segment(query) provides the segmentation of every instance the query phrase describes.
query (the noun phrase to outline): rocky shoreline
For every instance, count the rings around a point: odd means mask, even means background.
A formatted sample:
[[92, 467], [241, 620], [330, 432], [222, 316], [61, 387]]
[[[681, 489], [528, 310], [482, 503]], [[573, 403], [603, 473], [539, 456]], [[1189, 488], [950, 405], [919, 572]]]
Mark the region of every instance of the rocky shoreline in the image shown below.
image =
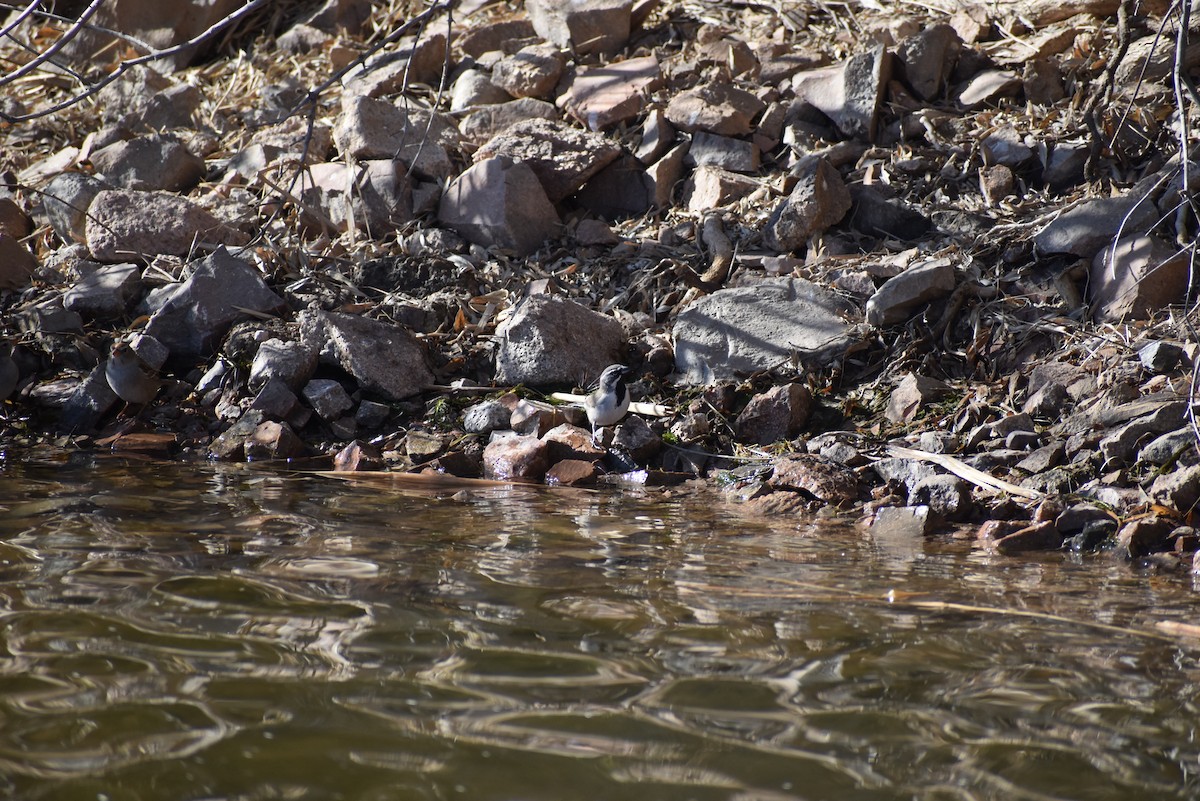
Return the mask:
[[[852, 12], [802, 4], [786, 15], [758, 6], [600, 0], [576, 3], [381, 5], [331, 1], [264, 17], [232, 12], [220, 47], [150, 57], [63, 35], [67, 22], [17, 26], [27, 46], [2, 46], [30, 77], [6, 75], [0, 170], [0, 443], [8, 450], [49, 444], [183, 458], [274, 460], [283, 465], [555, 484], [714, 487], [755, 515], [795, 514], [829, 505], [859, 516], [875, 537], [907, 537], [954, 529], [999, 555], [1058, 549], [1112, 553], [1158, 569], [1191, 568], [1200, 538], [1189, 524], [1200, 493], [1195, 406], [1190, 174], [1191, 121], [1171, 105], [1174, 52], [1192, 54], [1170, 4], [1101, 2], [917, 3]], [[630, 366], [631, 414], [593, 439], [578, 396], [612, 362]], [[220, 22], [219, 16], [162, 43], [121, 19], [139, 19], [138, 3], [116, 0], [103, 23], [164, 49]], [[69, 37], [75, 72], [39, 58]]]

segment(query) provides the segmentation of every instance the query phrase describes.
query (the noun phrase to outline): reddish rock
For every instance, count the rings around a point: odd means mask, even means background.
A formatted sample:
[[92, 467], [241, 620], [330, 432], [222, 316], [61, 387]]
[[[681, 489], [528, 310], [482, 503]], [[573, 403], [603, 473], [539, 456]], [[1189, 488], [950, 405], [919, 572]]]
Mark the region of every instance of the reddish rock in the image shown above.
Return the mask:
[[548, 444], [535, 437], [525, 436], [510, 436], [498, 439], [488, 444], [483, 455], [484, 473], [487, 478], [502, 480], [516, 479], [533, 480], [541, 480], [549, 466]]
[[98, 193], [89, 208], [85, 230], [88, 247], [94, 259], [103, 262], [126, 262], [136, 258], [148, 259], [155, 255], [183, 256], [191, 252], [196, 240], [231, 245], [244, 244], [249, 238], [243, 233], [227, 226], [209, 211], [187, 199], [168, 192], [144, 192], [133, 190], [106, 190]]
[[5, 234], [19, 239], [29, 235], [33, 228], [33, 220], [12, 198], [0, 198], [0, 234]]
[[572, 409], [529, 400], [521, 400], [516, 403], [510, 417], [510, 425], [513, 430], [521, 434], [543, 437], [553, 429], [567, 425], [573, 425], [583, 422], [582, 410]]
[[264, 422], [258, 426], [244, 444], [245, 453], [247, 460], [272, 459], [289, 459], [304, 455], [307, 451], [307, 447], [304, 443], [286, 423], [274, 422]]
[[385, 465], [382, 455], [378, 447], [372, 444], [356, 440], [349, 443], [334, 456], [334, 469], [341, 471], [378, 471], [383, 469]]
[[981, 547], [991, 549], [997, 541], [1028, 526], [1028, 521], [998, 520], [988, 520], [982, 524], [977, 531], [975, 539]]
[[923, 406], [943, 396], [951, 391], [951, 387], [943, 381], [909, 372], [901, 381], [891, 395], [884, 415], [893, 422], [902, 423], [915, 419]]
[[479, 161], [453, 181], [442, 196], [438, 210], [438, 220], [472, 242], [486, 247], [495, 246], [510, 249], [521, 255], [530, 254], [559, 232], [560, 219], [533, 170], [527, 165], [502, 156]]
[[[687, 143], [681, 143], [670, 150], [661, 158], [647, 169], [644, 179], [653, 204], [657, 208], [669, 208], [673, 203], [674, 190], [682, 178], [684, 171], [684, 163], [689, 146]], [[737, 190], [731, 185], [723, 185], [718, 174], [701, 179], [697, 179], [691, 183], [691, 191], [699, 204], [723, 197], [730, 198], [735, 197]], [[720, 203], [714, 203], [703, 208], [712, 208]], [[747, 188], [746, 193], [753, 190]], [[737, 179], [735, 175], [731, 181]]]
[[555, 463], [546, 474], [545, 478], [546, 484], [565, 486], [585, 486], [595, 483], [599, 475], [599, 469], [594, 461], [567, 459]]
[[851, 208], [852, 202], [850, 194], [838, 170], [825, 159], [817, 159], [802, 175], [790, 194], [773, 211], [764, 230], [764, 241], [771, 247], [781, 252], [799, 250], [813, 236], [822, 232], [839, 222]]
[[1112, 248], [1105, 247], [1096, 254], [1091, 268], [1088, 289], [1093, 318], [1098, 322], [1116, 322], [1133, 319], [1146, 319], [1169, 306], [1183, 301], [1189, 280], [1189, 251], [1176, 248], [1162, 240], [1148, 236], [1135, 236], [1118, 241]]
[[725, 136], [741, 136], [752, 132], [752, 119], [765, 109], [765, 103], [753, 94], [726, 83], [710, 83], [676, 95], [669, 103], [666, 112], [667, 119], [678, 128], [690, 132], [699, 130]]
[[531, 120], [511, 126], [486, 143], [475, 155], [476, 162], [500, 156], [525, 164], [539, 179], [550, 201], [557, 203], [577, 191], [594, 175], [621, 155], [621, 147], [608, 137], [570, 127], [563, 123], [546, 120]]
[[477, 59], [485, 53], [494, 51], [513, 52], [518, 48], [513, 46], [528, 40], [536, 38], [537, 34], [531, 21], [522, 18], [501, 21], [485, 24], [462, 33], [456, 37], [453, 44], [465, 54]]
[[656, 57], [646, 56], [597, 67], [579, 69], [567, 82], [563, 93], [557, 101], [564, 111], [594, 132], [634, 117], [644, 108], [647, 93], [657, 88], [662, 83], [662, 73]]
[[564, 49], [571, 49], [580, 54], [597, 53], [615, 53], [624, 45], [630, 36], [632, 0], [528, 0], [525, 4], [526, 11], [538, 35]]
[[1014, 173], [1009, 167], [999, 163], [990, 167], [980, 168], [979, 175], [980, 189], [986, 203], [989, 207], [994, 206], [1013, 192], [1016, 183]]
[[538, 44], [523, 48], [512, 55], [503, 58], [493, 65], [491, 82], [516, 98], [526, 97], [546, 98], [555, 88], [563, 72], [564, 60], [561, 52], [554, 45]]
[[542, 437], [549, 447], [549, 457], [552, 462], [560, 462], [564, 460], [593, 461], [603, 458], [606, 450], [593, 444], [590, 431], [579, 426], [563, 423], [548, 430]]
[[754, 396], [736, 419], [735, 425], [739, 440], [762, 445], [767, 445], [794, 437], [807, 422], [812, 408], [812, 395], [807, 387], [798, 383], [788, 383]]
[[7, 233], [0, 233], [0, 289], [20, 290], [28, 285], [37, 266], [36, 260], [26, 247], [15, 237]]
[[875, 140], [879, 112], [892, 70], [892, 56], [880, 45], [871, 51], [859, 54], [841, 64], [799, 74], [793, 78], [793, 88], [799, 101], [807, 102], [827, 115], [846, 136]]
[[333, 138], [342, 156], [350, 156], [357, 160], [398, 159], [411, 167], [416, 176], [444, 181], [456, 173], [450, 157], [450, 150], [457, 148], [461, 138], [451, 119], [428, 110], [405, 106], [370, 97], [343, 96], [341, 112], [333, 131]]
[[1054, 521], [1045, 521], [1023, 527], [1016, 531], [1000, 537], [991, 541], [990, 548], [996, 552], [1005, 555], [1010, 555], [1022, 552], [1056, 550], [1062, 547], [1065, 537], [1057, 528]]
[[422, 36], [403, 38], [392, 52], [377, 57], [372, 69], [356, 76], [348, 82], [345, 90], [347, 94], [369, 97], [377, 97], [400, 94], [416, 83], [438, 86], [449, 54], [446, 36], [440, 32], [426, 31]]
[[828, 503], [847, 503], [856, 500], [859, 494], [858, 477], [851, 469], [816, 455], [792, 454], [777, 461], [769, 483], [773, 488], [802, 491]]
[[[685, 185], [683, 200], [689, 210], [696, 213], [701, 213], [730, 203], [748, 195], [760, 186], [758, 182], [748, 177], [716, 167], [704, 166], [696, 169]], [[656, 197], [659, 184], [656, 179]]]
[[1116, 536], [1118, 546], [1124, 550], [1130, 558], [1137, 558], [1152, 553], [1170, 550], [1172, 546], [1168, 539], [1176, 526], [1169, 519], [1151, 516], [1136, 519], [1122, 526]]

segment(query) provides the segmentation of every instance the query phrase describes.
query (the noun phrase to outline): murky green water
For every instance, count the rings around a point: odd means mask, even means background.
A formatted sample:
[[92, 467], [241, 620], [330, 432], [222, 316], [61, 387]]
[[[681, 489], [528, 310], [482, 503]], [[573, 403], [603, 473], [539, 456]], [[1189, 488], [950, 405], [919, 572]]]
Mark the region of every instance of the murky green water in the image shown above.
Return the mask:
[[1192, 799], [1200, 797], [1197, 727], [1200, 643], [1154, 635], [1156, 621], [1194, 622], [1200, 599], [1189, 577], [1138, 574], [1103, 557], [1075, 564], [1057, 554], [1029, 560], [992, 560], [955, 541], [875, 544], [854, 528], [810, 521], [748, 522], [718, 502], [631, 494], [531, 491], [408, 494], [240, 467], [8, 455], [0, 468], [0, 796], [21, 799], [506, 799]]

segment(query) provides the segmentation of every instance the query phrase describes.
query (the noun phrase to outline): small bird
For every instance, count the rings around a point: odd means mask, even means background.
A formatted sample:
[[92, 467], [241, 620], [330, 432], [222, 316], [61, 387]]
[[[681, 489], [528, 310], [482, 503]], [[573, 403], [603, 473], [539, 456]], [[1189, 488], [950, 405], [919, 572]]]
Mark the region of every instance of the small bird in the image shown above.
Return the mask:
[[597, 388], [584, 399], [584, 408], [592, 428], [592, 441], [596, 443], [597, 427], [612, 425], [624, 417], [629, 407], [630, 399], [623, 377], [633, 369], [617, 363], [604, 369], [600, 376]]
[[161, 385], [157, 372], [144, 363], [128, 342], [118, 341], [113, 346], [110, 357], [105, 366], [105, 376], [114, 393], [127, 404], [145, 405], [153, 400]]

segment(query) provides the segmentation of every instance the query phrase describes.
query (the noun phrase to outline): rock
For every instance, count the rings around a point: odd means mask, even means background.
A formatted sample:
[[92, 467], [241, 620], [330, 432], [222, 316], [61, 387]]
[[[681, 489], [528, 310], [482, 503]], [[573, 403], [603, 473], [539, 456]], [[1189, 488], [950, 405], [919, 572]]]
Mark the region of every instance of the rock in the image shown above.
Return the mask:
[[582, 246], [611, 246], [620, 242], [620, 238], [613, 230], [609, 224], [601, 220], [580, 220], [576, 227], [575, 238]]
[[303, 397], [322, 419], [329, 421], [337, 419], [353, 407], [353, 401], [339, 382], [331, 379], [312, 379], [304, 385], [302, 392]]
[[382, 100], [368, 97], [344, 96], [342, 102], [342, 108], [333, 132], [334, 141], [343, 157], [348, 156], [360, 161], [377, 160], [399, 160], [411, 167], [414, 175], [424, 179], [445, 181], [457, 173], [450, 156], [450, 151], [458, 148], [461, 138], [451, 119], [443, 115], [420, 108], [407, 108]]
[[414, 464], [422, 464], [434, 458], [444, 450], [449, 440], [446, 435], [414, 428], [409, 430], [404, 439], [404, 449], [406, 454]]
[[805, 280], [792, 278], [763, 279], [752, 285], [722, 289], [698, 300], [678, 315], [673, 331], [676, 368], [685, 384], [707, 384], [733, 379], [739, 375], [774, 369], [790, 362], [795, 353], [802, 353], [815, 364], [841, 359], [852, 342], [852, 321], [856, 315], [855, 307], [833, 293]]
[[482, 71], [475, 69], [468, 69], [463, 71], [455, 82], [451, 92], [450, 111], [456, 112], [476, 106], [505, 103], [512, 99], [508, 92], [496, 84]]
[[923, 480], [935, 478], [941, 474], [931, 465], [925, 462], [913, 459], [894, 457], [888, 457], [872, 461], [871, 468], [884, 482], [904, 487], [905, 495], [911, 495], [916, 486]]
[[1169, 520], [1152, 515], [1130, 521], [1119, 528], [1116, 538], [1118, 546], [1129, 558], [1133, 559], [1153, 553], [1169, 550], [1168, 540], [1176, 525]]
[[[314, 164], [300, 178], [300, 193], [304, 201], [321, 210], [325, 219], [333, 223], [339, 232], [346, 231], [352, 226], [357, 229], [364, 228], [368, 236], [378, 239], [386, 236], [414, 219], [411, 185], [406, 164], [398, 160], [367, 160], [352, 165], [341, 162]], [[322, 220], [304, 210], [302, 217], [308, 227], [319, 231], [325, 227]]]
[[302, 456], [307, 453], [308, 448], [287, 423], [268, 421], [257, 426], [252, 434], [244, 443], [245, 458], [250, 461], [266, 459], [290, 459]]
[[639, 463], [645, 463], [658, 454], [662, 446], [662, 438], [651, 429], [649, 425], [642, 417], [635, 415], [629, 415], [617, 426], [612, 439], [611, 447], [629, 454]]
[[935, 259], [924, 264], [909, 268], [884, 282], [867, 302], [865, 309], [867, 323], [877, 326], [887, 326], [906, 322], [921, 306], [950, 294], [957, 287], [954, 267], [949, 259]]
[[250, 409], [258, 410], [262, 412], [266, 418], [274, 420], [285, 420], [292, 414], [296, 407], [298, 400], [294, 392], [281, 380], [272, 378], [262, 386], [250, 404]]
[[853, 470], [811, 454], [801, 454], [782, 458], [776, 462], [769, 483], [773, 488], [804, 492], [824, 502], [836, 504], [849, 503], [857, 500], [859, 492], [858, 479]]
[[511, 414], [510, 423], [511, 429], [519, 434], [543, 437], [550, 431], [559, 426], [566, 424], [581, 426], [585, 421], [582, 409], [559, 406], [524, 399], [517, 402]]
[[1002, 555], [1011, 555], [1023, 552], [1057, 550], [1062, 548], [1065, 538], [1063, 534], [1057, 529], [1053, 521], [1045, 521], [1024, 527], [1014, 532], [990, 541], [990, 549]]
[[769, 247], [782, 252], [799, 250], [813, 236], [823, 232], [840, 221], [851, 208], [851, 196], [839, 172], [824, 158], [818, 160], [803, 174], [787, 198], [773, 210], [764, 231], [764, 240]]
[[1186, 402], [1178, 401], [1161, 405], [1153, 412], [1139, 417], [1112, 430], [1099, 441], [1099, 449], [1106, 463], [1116, 466], [1129, 464], [1140, 444], [1150, 435], [1157, 436], [1177, 429], [1184, 421], [1186, 413]]
[[63, 294], [64, 308], [94, 319], [114, 319], [125, 315], [142, 289], [140, 271], [135, 264], [118, 264], [98, 268], [75, 283]]
[[1013, 72], [1006, 70], [993, 70], [982, 71], [969, 79], [959, 92], [958, 101], [965, 107], [972, 110], [981, 108], [1002, 97], [1012, 96], [1018, 93], [1023, 86], [1021, 78]]
[[1003, 417], [991, 423], [988, 428], [992, 437], [1006, 437], [1015, 432], [1036, 432], [1036, 426], [1032, 418], [1027, 413], [1017, 413]]
[[388, 405], [367, 399], [360, 401], [354, 420], [361, 429], [372, 430], [380, 428], [387, 420], [391, 413], [391, 409]]
[[852, 228], [866, 235], [908, 241], [920, 239], [930, 231], [933, 225], [927, 217], [898, 200], [885, 198], [877, 191], [869, 187], [855, 186], [851, 190], [853, 205], [846, 220]]
[[405, 93], [413, 84], [427, 84], [437, 89], [441, 84], [442, 74], [450, 55], [446, 36], [440, 32], [433, 32], [427, 29], [420, 36], [401, 38], [393, 51], [377, 55], [372, 61], [371, 69], [354, 74], [345, 84], [345, 94], [350, 95], [375, 98]]
[[[98, 6], [80, 35], [63, 43], [66, 56], [86, 64], [94, 64], [95, 54], [110, 49], [119, 50], [129, 45], [127, 39], [119, 34], [127, 34], [153, 51], [169, 51], [155, 61], [163, 72], [171, 72], [188, 66], [213, 48], [215, 37], [201, 37], [203, 33], [216, 26], [219, 31], [220, 22], [235, 12], [241, 4], [238, 0], [222, 0], [182, 6], [150, 0], [116, 0]], [[181, 47], [184, 43], [198, 39], [205, 43]]]
[[139, 66], [129, 72], [119, 80], [105, 86], [97, 93], [104, 121], [115, 122], [128, 129], [160, 131], [166, 129], [191, 127], [195, 114], [204, 98], [198, 87], [176, 81], [148, 67]]
[[1058, 142], [1050, 152], [1042, 171], [1042, 181], [1051, 191], [1061, 193], [1071, 189], [1084, 180], [1084, 172], [1089, 152], [1088, 147], [1082, 143]]
[[[619, 219], [640, 215], [651, 208], [654, 198], [646, 172], [635, 158], [629, 155], [622, 155], [595, 175], [574, 195], [574, 201], [587, 210], [607, 219]], [[579, 229], [585, 229], [584, 222], [605, 224], [599, 221], [582, 221], [576, 230], [576, 238], [580, 240]], [[609, 230], [609, 235], [614, 241], [618, 238]]]
[[675, 95], [667, 106], [666, 117], [676, 127], [687, 132], [702, 131], [724, 136], [742, 136], [752, 132], [752, 119], [765, 109], [765, 103], [753, 94], [726, 83], [709, 83]]
[[1036, 417], [1053, 419], [1060, 416], [1070, 397], [1065, 387], [1058, 383], [1050, 383], [1040, 388], [1037, 392], [1028, 396], [1022, 407], [1022, 412]]
[[1065, 445], [1061, 442], [1052, 442], [1033, 451], [1029, 456], [1017, 463], [1014, 467], [1029, 474], [1037, 474], [1046, 472], [1062, 464], [1065, 457]]
[[[759, 188], [760, 184], [753, 179], [712, 166], [703, 166], [697, 168], [688, 180], [683, 193], [683, 200], [689, 211], [700, 214], [738, 200]], [[659, 199], [659, 189], [668, 185], [656, 176], [653, 181], [655, 187], [656, 203]], [[665, 162], [677, 151], [673, 151], [659, 163]], [[682, 158], [679, 167], [682, 169]]]
[[692, 165], [713, 166], [736, 172], [753, 173], [759, 169], [759, 153], [757, 145], [747, 140], [719, 136], [701, 131], [694, 133], [687, 160]]
[[484, 53], [496, 51], [507, 52], [515, 52], [516, 46], [511, 50], [505, 49], [517, 43], [536, 38], [537, 34], [531, 21], [523, 18], [484, 23], [471, 29], [463, 31], [455, 38], [455, 46], [464, 53], [476, 59], [480, 58]]
[[277, 378], [295, 392], [299, 391], [311, 378], [317, 367], [317, 352], [304, 342], [294, 341], [286, 341], [275, 338], [270, 338], [263, 341], [259, 346], [251, 364], [247, 384], [253, 389], [263, 386], [270, 379]]
[[634, 154], [638, 160], [647, 165], [654, 163], [663, 157], [674, 144], [677, 132], [667, 119], [664, 110], [655, 107], [648, 112], [642, 126], [642, 133], [640, 142]]
[[544, 120], [531, 120], [511, 126], [484, 145], [475, 155], [476, 162], [499, 156], [526, 164], [539, 179], [549, 199], [556, 203], [573, 194], [598, 172], [621, 155], [620, 147], [608, 137], [568, 127], [563, 123]]
[[1151, 486], [1149, 495], [1155, 503], [1175, 509], [1185, 516], [1190, 515], [1200, 498], [1200, 465], [1193, 465], [1157, 477]]
[[538, 35], [561, 48], [574, 50], [578, 54], [602, 53], [611, 54], [621, 49], [630, 37], [632, 0], [526, 0], [526, 11]]
[[867, 524], [867, 530], [876, 546], [888, 555], [906, 562], [914, 560], [922, 554], [924, 537], [931, 530], [933, 523], [931, 509], [924, 505], [903, 506], [905, 507], [887, 506], [876, 509]]
[[[568, 114], [594, 132], [633, 118], [642, 111], [647, 95], [662, 84], [662, 72], [657, 58], [652, 55], [622, 61], [601, 66], [580, 68], [567, 78], [557, 103]], [[665, 117], [660, 110], [651, 116], [658, 122], [665, 122]], [[673, 136], [665, 140], [659, 155], [668, 147]], [[639, 148], [639, 158], [645, 163], [654, 159], [643, 159]]]
[[760, 445], [767, 445], [794, 437], [807, 423], [812, 408], [813, 398], [807, 386], [797, 383], [788, 383], [754, 396], [734, 422], [739, 440]]
[[180, 196], [165, 192], [145, 192], [133, 190], [104, 190], [97, 193], [89, 207], [85, 230], [86, 243], [94, 259], [103, 262], [122, 262], [134, 258], [149, 260], [156, 255], [184, 256], [191, 253], [196, 241], [233, 246], [244, 244], [249, 239], [245, 234], [224, 224], [209, 211]]
[[510, 408], [499, 400], [487, 400], [473, 405], [465, 410], [463, 418], [463, 429], [468, 433], [486, 434], [496, 430], [510, 429], [512, 412]]
[[484, 474], [487, 478], [498, 480], [523, 479], [528, 480], [541, 480], [549, 467], [549, 446], [543, 441], [531, 436], [508, 436], [495, 439], [485, 447], [483, 458]]
[[985, 137], [981, 143], [987, 163], [1001, 165], [1014, 169], [1018, 169], [1032, 161], [1035, 155], [1034, 150], [1025, 143], [1024, 139], [1013, 126], [1007, 125], [995, 129]]
[[546, 473], [545, 482], [550, 485], [557, 486], [586, 486], [596, 483], [599, 477], [599, 470], [595, 462], [586, 460], [567, 459], [556, 462]]
[[214, 351], [221, 338], [236, 321], [247, 319], [254, 313], [275, 313], [286, 307], [284, 300], [270, 290], [256, 269], [221, 248], [209, 256], [196, 262], [189, 277], [175, 288], [168, 298], [151, 317], [145, 328], [145, 333], [158, 339], [168, 348], [173, 356], [184, 360], [205, 357]]
[[562, 53], [553, 45], [538, 44], [525, 47], [510, 56], [506, 56], [495, 63], [492, 70], [492, 82], [514, 97], [530, 97], [546, 99], [552, 92], [563, 72], [564, 62]]
[[1182, 364], [1188, 362], [1187, 354], [1183, 348], [1176, 344], [1159, 340], [1149, 343], [1138, 350], [1138, 358], [1144, 368], [1149, 371], [1156, 374], [1164, 374], [1172, 371]]
[[948, 384], [934, 378], [912, 373], [908, 373], [890, 395], [885, 414], [888, 420], [898, 423], [904, 423], [915, 419], [923, 406], [948, 394], [952, 389]]
[[529, 296], [518, 304], [509, 319], [497, 328], [496, 381], [502, 384], [525, 384], [533, 386], [587, 384], [596, 379], [604, 368], [620, 361], [625, 338], [621, 325], [613, 318], [600, 314], [563, 297], [543, 294]]
[[908, 500], [911, 505], [925, 506], [942, 521], [963, 522], [970, 519], [974, 512], [974, 505], [969, 484], [961, 478], [951, 475], [937, 475], [926, 477], [917, 481], [910, 490]]
[[1119, 241], [1111, 248], [1105, 247], [1096, 253], [1090, 272], [1088, 292], [1093, 318], [1096, 322], [1120, 322], [1127, 319], [1146, 319], [1170, 305], [1183, 302], [1189, 281], [1189, 250], [1179, 250], [1159, 239], [1147, 236], [1133, 236]]
[[986, 204], [990, 207], [995, 205], [1013, 193], [1015, 186], [1015, 175], [1009, 167], [1002, 165], [989, 166], [979, 170], [980, 189]]
[[8, 233], [0, 233], [0, 290], [20, 290], [28, 286], [37, 267], [37, 263], [31, 252], [17, 239]]
[[111, 388], [105, 376], [104, 363], [88, 372], [87, 376], [72, 391], [61, 408], [58, 425], [62, 431], [70, 433], [82, 433], [94, 429], [101, 419], [119, 400]]
[[1068, 254], [1084, 259], [1092, 259], [1122, 231], [1131, 233], [1149, 230], [1158, 220], [1158, 212], [1153, 202], [1135, 188], [1123, 196], [1107, 197], [1086, 201], [1062, 213], [1032, 238], [1039, 255]]
[[84, 173], [68, 172], [56, 176], [42, 189], [42, 202], [45, 216], [59, 238], [68, 243], [75, 242], [82, 243], [86, 242], [86, 212], [98, 192], [111, 187], [103, 181]]
[[370, 443], [354, 440], [341, 449], [334, 457], [334, 469], [338, 471], [378, 471], [384, 469], [385, 463], [382, 454], [377, 446]]
[[352, 376], [363, 390], [377, 394], [390, 401], [397, 401], [420, 393], [433, 382], [433, 375], [426, 363], [424, 349], [411, 333], [399, 327], [382, 322], [348, 314], [307, 310], [299, 316], [302, 340], [319, 353], [319, 362], [340, 368]]
[[[673, 204], [674, 189], [683, 176], [685, 158], [689, 147], [688, 143], [681, 143], [670, 150], [661, 158], [647, 169], [644, 179], [654, 207], [659, 209], [668, 208]], [[711, 209], [752, 191], [751, 182], [741, 177], [714, 169], [705, 186], [699, 185], [702, 179], [697, 175], [691, 185], [691, 197], [699, 202], [703, 209]], [[730, 179], [725, 186], [721, 184], [720, 175], [729, 175]], [[704, 167], [696, 173], [713, 169]]]
[[547, 443], [550, 462], [559, 462], [563, 460], [577, 460], [593, 462], [602, 459], [606, 450], [593, 444], [590, 431], [566, 422], [549, 429], [541, 438]]
[[478, 162], [453, 181], [443, 195], [438, 208], [438, 221], [451, 228], [468, 240], [485, 247], [494, 246], [513, 250], [519, 255], [526, 255], [538, 249], [544, 242], [557, 234], [560, 223], [559, 217], [533, 170], [527, 165], [502, 156]]
[[258, 410], [251, 409], [247, 411], [231, 426], [223, 432], [208, 445], [209, 457], [222, 460], [239, 460], [245, 458], [245, 442], [252, 436], [256, 429], [264, 420], [264, 414]]
[[481, 107], [464, 116], [459, 127], [463, 136], [476, 144], [484, 143], [514, 124], [536, 119], [558, 121], [559, 113], [553, 104], [532, 98], [522, 98], [513, 101]]
[[[70, 333], [84, 333], [82, 317], [76, 312], [66, 310], [61, 296], [48, 298], [15, 314], [18, 330], [39, 334]], [[2, 238], [0, 238], [0, 251], [2, 251]]]
[[111, 144], [91, 154], [90, 159], [93, 166], [108, 182], [127, 189], [151, 191], [158, 190], [181, 192], [195, 187], [203, 176], [205, 167], [203, 159], [193, 154], [174, 136], [153, 134]]
[[[1161, 435], [1142, 446], [1137, 455], [1137, 462], [1159, 465], [1174, 461], [1190, 451], [1194, 453], [1194, 447], [1196, 443], [1195, 433], [1189, 425]], [[1191, 458], [1186, 458], [1184, 464], [1195, 460]]]
[[963, 44], [962, 40], [953, 27], [943, 22], [926, 27], [922, 32], [907, 39], [901, 44], [897, 54], [903, 66], [904, 76], [918, 98], [927, 102], [936, 100], [945, 88], [956, 63]]
[[877, 45], [872, 51], [858, 54], [842, 64], [801, 73], [793, 77], [793, 88], [798, 102], [810, 104], [833, 120], [841, 132], [850, 138], [865, 138], [873, 142], [876, 138], [879, 112], [892, 71], [892, 57], [882, 45]]

